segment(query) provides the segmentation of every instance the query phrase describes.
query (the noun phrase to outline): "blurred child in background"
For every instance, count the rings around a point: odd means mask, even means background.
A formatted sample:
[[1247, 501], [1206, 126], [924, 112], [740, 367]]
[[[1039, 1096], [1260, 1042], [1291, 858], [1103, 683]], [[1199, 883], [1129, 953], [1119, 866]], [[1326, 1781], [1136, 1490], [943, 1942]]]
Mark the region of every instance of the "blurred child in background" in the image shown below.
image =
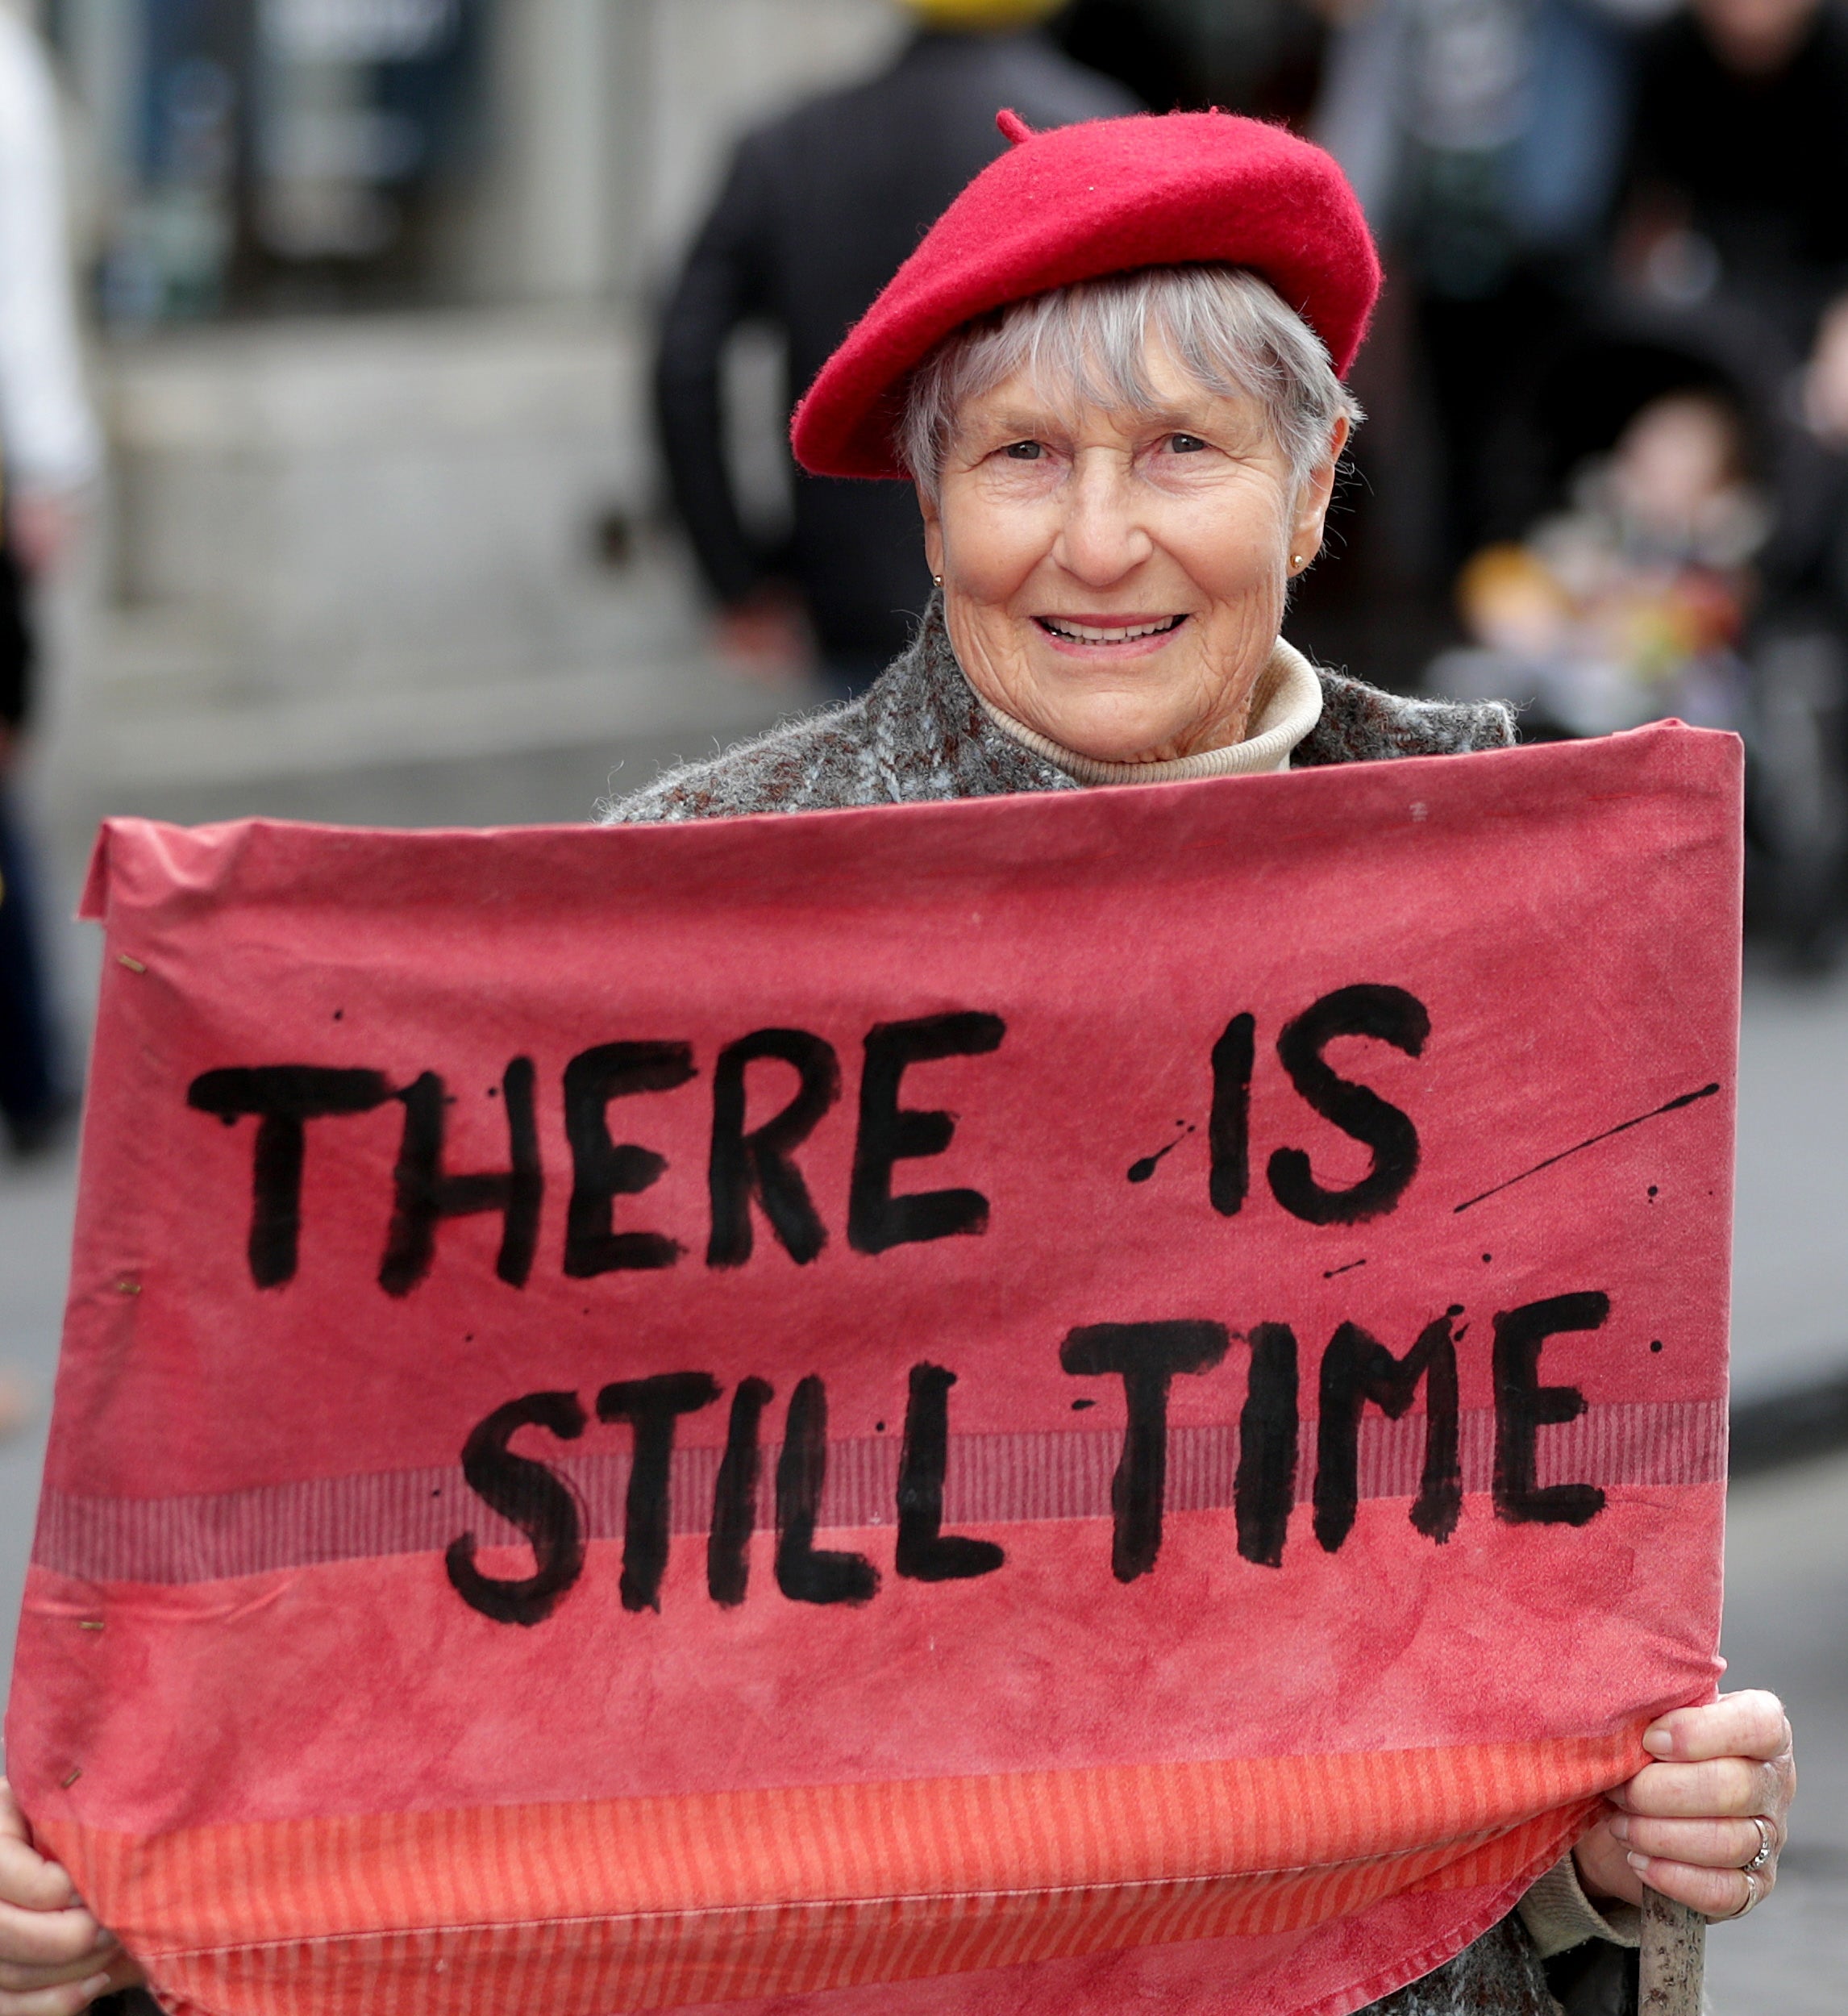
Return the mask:
[[1471, 645], [1442, 655], [1430, 670], [1432, 689], [1469, 698], [1498, 693], [1529, 702], [1526, 732], [1581, 736], [1606, 733], [1671, 715], [1703, 727], [1742, 729], [1747, 698], [1746, 667], [1738, 649], [1756, 586], [1751, 563], [1770, 532], [1771, 511], [1747, 473], [1744, 430], [1737, 409], [1718, 392], [1679, 391], [1653, 399], [1633, 417], [1609, 454], [1587, 464], [1573, 482], [1570, 509], [1538, 524], [1523, 542], [1485, 548], [1470, 560], [1458, 581], [1459, 608]]

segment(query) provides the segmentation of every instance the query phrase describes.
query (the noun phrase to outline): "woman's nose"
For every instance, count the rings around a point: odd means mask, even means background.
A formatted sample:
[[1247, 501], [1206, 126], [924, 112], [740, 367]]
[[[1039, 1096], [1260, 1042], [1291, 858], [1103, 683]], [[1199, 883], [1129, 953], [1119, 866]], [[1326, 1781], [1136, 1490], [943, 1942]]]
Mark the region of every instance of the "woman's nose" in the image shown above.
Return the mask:
[[1080, 456], [1064, 489], [1063, 514], [1054, 556], [1069, 574], [1090, 585], [1103, 587], [1118, 581], [1149, 556], [1154, 542], [1142, 519], [1140, 490], [1126, 456], [1095, 452]]

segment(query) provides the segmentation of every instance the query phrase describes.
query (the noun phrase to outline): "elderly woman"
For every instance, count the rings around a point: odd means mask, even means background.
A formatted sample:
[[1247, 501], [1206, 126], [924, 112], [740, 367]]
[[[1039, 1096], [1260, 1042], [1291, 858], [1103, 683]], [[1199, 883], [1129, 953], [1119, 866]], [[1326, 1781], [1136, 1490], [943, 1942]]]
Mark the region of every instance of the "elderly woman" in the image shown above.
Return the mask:
[[[1113, 121], [1035, 136], [1003, 115], [1016, 148], [966, 190], [821, 374], [795, 420], [796, 452], [817, 474], [908, 477], [916, 486], [935, 594], [911, 646], [862, 698], [671, 774], [606, 810], [611, 821], [669, 820], [1186, 779], [1502, 747], [1514, 739], [1508, 709], [1405, 700], [1313, 666], [1280, 635], [1291, 582], [1318, 553], [1338, 461], [1360, 410], [1338, 376], [1357, 348], [1378, 281], [1373, 251], [1350, 193], [1327, 157], [1276, 131], [1217, 114]], [[1540, 1961], [1595, 1939], [1632, 1946], [1643, 1882], [1717, 1918], [1750, 1910], [1771, 1884], [1792, 1781], [1788, 1722], [1774, 1698], [1744, 1694], [1665, 1717], [1644, 1740], [1659, 1758], [1617, 1795], [1613, 1810], [1500, 1927], [1377, 2008], [1409, 2016], [1453, 2011], [1542, 2012], [1554, 2007]]]
[[[1317, 554], [1338, 460], [1359, 411], [1339, 379], [1363, 333], [1379, 274], [1359, 210], [1328, 157], [1276, 131], [1217, 115], [1109, 121], [1034, 137], [1004, 114], [1015, 148], [965, 191], [820, 376], [795, 422], [797, 452], [818, 474], [911, 478], [938, 590], [910, 647], [861, 698], [784, 727], [605, 808], [611, 822], [672, 820], [1210, 777], [1504, 747], [1513, 736], [1503, 707], [1411, 702], [1314, 668], [1280, 636], [1291, 581]], [[1749, 1693], [1665, 1715], [1642, 1738], [1653, 1761], [1613, 1796], [1607, 1814], [1500, 1926], [1375, 2008], [1405, 2016], [1469, 2011], [1536, 2016], [1555, 2008], [1542, 1961], [1596, 1941], [1632, 1946], [1643, 1883], [1717, 1918], [1749, 1910], [1773, 1884], [1793, 1779], [1788, 1723], [1775, 1698]], [[0, 1810], [0, 2016], [65, 2016], [128, 1972], [6, 1807]]]

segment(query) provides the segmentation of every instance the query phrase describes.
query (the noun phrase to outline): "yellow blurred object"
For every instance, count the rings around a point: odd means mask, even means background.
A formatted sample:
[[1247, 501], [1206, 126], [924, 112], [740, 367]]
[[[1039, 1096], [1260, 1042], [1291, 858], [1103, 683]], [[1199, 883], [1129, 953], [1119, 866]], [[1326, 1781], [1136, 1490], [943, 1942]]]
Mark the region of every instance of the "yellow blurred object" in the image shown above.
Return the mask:
[[1478, 644], [1521, 654], [1543, 652], [1556, 644], [1571, 614], [1571, 601], [1559, 581], [1539, 558], [1522, 545], [1505, 543], [1482, 549], [1464, 566], [1457, 585], [1457, 603], [1468, 631]]
[[1027, 26], [1051, 17], [1063, 0], [904, 0], [908, 8], [931, 27], [952, 29], [1005, 29]]
[[1457, 581], [1457, 599], [1466, 619], [1473, 617], [1484, 603], [1501, 594], [1517, 590], [1536, 592], [1563, 603], [1563, 595], [1549, 569], [1525, 547], [1509, 541], [1480, 548], [1463, 569]]

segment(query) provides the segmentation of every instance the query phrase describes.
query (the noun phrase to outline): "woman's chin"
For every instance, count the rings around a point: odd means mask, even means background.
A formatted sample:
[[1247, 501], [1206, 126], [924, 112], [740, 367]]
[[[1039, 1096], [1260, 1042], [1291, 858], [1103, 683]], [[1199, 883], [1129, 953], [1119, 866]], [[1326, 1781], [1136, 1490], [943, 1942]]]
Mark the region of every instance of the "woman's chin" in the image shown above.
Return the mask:
[[1087, 653], [1029, 665], [1027, 721], [1063, 747], [1096, 761], [1131, 763], [1163, 760], [1183, 744], [1191, 747], [1208, 724], [1201, 719], [1203, 681], [1192, 664], [1161, 654], [1149, 654], [1132, 663]]
[[1130, 714], [1077, 708], [1059, 712], [1042, 731], [1061, 747], [1093, 761], [1109, 763], [1140, 763], [1166, 760], [1186, 735], [1186, 724], [1143, 713]]

